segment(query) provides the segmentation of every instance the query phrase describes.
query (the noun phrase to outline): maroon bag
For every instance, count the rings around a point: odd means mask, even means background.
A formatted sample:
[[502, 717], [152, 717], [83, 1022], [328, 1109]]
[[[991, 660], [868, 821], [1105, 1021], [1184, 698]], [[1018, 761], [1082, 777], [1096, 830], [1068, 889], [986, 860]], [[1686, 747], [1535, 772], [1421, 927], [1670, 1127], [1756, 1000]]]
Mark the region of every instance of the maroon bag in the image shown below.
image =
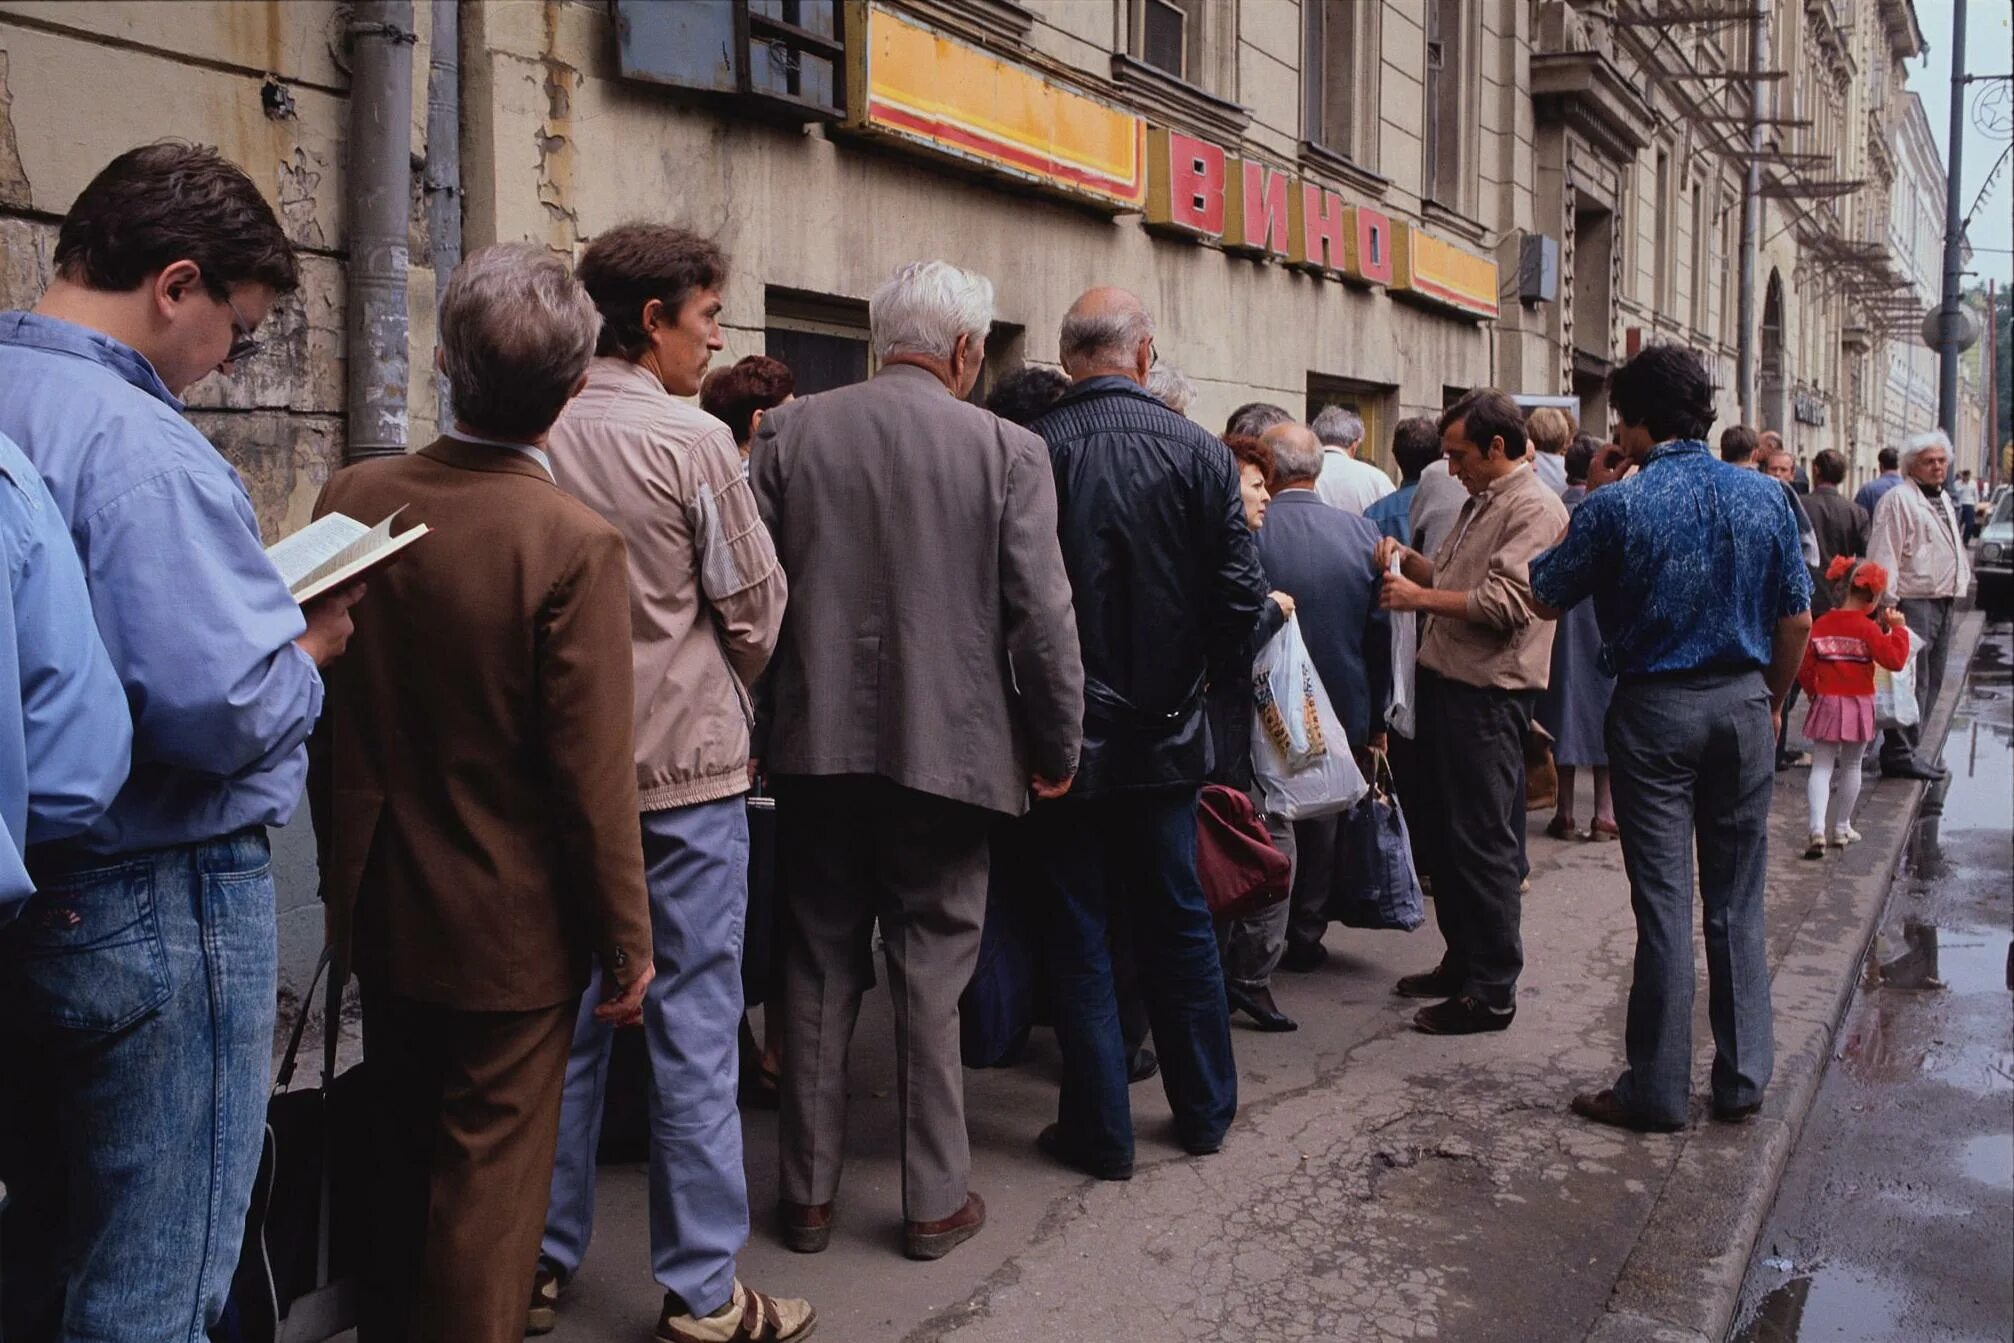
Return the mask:
[[1197, 871], [1213, 919], [1248, 919], [1289, 898], [1291, 863], [1273, 844], [1265, 825], [1246, 793], [1219, 785], [1205, 785], [1201, 791], [1198, 810]]

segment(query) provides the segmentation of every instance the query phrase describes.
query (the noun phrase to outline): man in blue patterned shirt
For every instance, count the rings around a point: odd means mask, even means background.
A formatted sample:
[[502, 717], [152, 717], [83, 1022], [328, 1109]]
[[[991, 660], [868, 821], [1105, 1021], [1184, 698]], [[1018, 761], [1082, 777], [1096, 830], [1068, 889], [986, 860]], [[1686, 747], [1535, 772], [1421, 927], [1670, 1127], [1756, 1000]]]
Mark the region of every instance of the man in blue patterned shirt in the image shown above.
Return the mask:
[[1775, 480], [1716, 461], [1703, 440], [1713, 420], [1713, 387], [1698, 356], [1675, 344], [1647, 348], [1612, 375], [1610, 393], [1619, 429], [1589, 473], [1590, 491], [1560, 543], [1531, 564], [1532, 593], [1555, 614], [1591, 597], [1603, 639], [1602, 666], [1618, 678], [1605, 727], [1617, 816], [1639, 933], [1625, 1039], [1628, 1066], [1613, 1088], [1573, 1098], [1574, 1111], [1597, 1122], [1639, 1130], [1674, 1131], [1689, 1118], [1694, 975], [1691, 935], [1694, 848], [1697, 843], [1716, 1055], [1711, 1084], [1714, 1117], [1737, 1123], [1755, 1114], [1772, 1071], [1771, 1013], [1763, 909], [1767, 814], [1774, 775], [1775, 726], [1808, 637], [1810, 588], [1795, 521]]

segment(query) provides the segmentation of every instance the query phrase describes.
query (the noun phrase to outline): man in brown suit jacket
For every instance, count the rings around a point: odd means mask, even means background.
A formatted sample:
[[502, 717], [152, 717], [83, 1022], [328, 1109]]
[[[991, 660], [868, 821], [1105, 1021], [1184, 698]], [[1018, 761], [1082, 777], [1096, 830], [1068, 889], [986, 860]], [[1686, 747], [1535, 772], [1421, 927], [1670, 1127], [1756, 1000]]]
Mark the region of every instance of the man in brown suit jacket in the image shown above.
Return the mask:
[[868, 382], [779, 406], [767, 415], [751, 452], [751, 479], [793, 591], [769, 674], [766, 765], [776, 782], [780, 892], [785, 908], [780, 1207], [786, 1244], [806, 1253], [826, 1247], [840, 1174], [848, 1044], [871, 971], [870, 932], [879, 919], [896, 1015], [906, 1253], [936, 1259], [980, 1229], [984, 1203], [970, 1191], [956, 1004], [975, 968], [986, 899], [989, 830], [996, 816], [1023, 813], [1029, 793], [1060, 797], [1077, 769], [1084, 682], [1068, 582], [1057, 540], [1054, 482], [1042, 440], [962, 400], [976, 381], [993, 310], [990, 282], [939, 261], [909, 265], [874, 294], [869, 323], [882, 370]]
[[420, 453], [369, 462], [335, 474], [316, 507], [374, 524], [394, 511], [435, 531], [377, 574], [354, 614], [352, 656], [331, 676], [313, 746], [310, 791], [320, 844], [324, 895], [339, 953], [360, 979], [377, 1167], [359, 1321], [362, 1343], [409, 1339], [499, 1343], [520, 1338], [550, 1180], [569, 1037], [592, 957], [611, 986], [606, 1018], [635, 1019], [653, 964], [631, 754], [630, 628], [624, 544], [615, 529], [553, 484], [541, 450], [546, 430], [582, 383], [600, 319], [564, 264], [541, 248], [516, 243], [477, 251], [456, 271], [441, 305], [441, 361], [454, 389], [455, 429]]

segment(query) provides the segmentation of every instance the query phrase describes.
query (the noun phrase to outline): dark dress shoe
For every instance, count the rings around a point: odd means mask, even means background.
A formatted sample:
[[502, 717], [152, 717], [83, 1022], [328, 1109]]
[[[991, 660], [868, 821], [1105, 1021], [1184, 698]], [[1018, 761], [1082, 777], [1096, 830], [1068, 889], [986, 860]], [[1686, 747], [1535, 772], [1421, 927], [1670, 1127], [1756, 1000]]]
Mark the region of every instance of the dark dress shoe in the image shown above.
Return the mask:
[[1128, 1060], [1128, 1084], [1137, 1084], [1153, 1077], [1159, 1072], [1160, 1067], [1157, 1055], [1150, 1049], [1142, 1047], [1133, 1050]]
[[778, 1207], [780, 1232], [786, 1247], [795, 1252], [808, 1254], [822, 1252], [828, 1247], [835, 1208], [832, 1202], [815, 1205], [800, 1204], [780, 1200]]
[[1296, 1031], [1299, 1023], [1280, 1011], [1269, 989], [1263, 988], [1249, 992], [1227, 986], [1227, 999], [1232, 1010], [1242, 1012], [1251, 1018], [1258, 1029], [1265, 1032], [1280, 1033]]
[[1449, 999], [1458, 995], [1463, 984], [1460, 975], [1441, 965], [1430, 971], [1402, 977], [1395, 985], [1394, 992], [1403, 997], [1430, 999]]
[[1750, 1104], [1739, 1106], [1726, 1106], [1716, 1103], [1712, 1106], [1712, 1117], [1719, 1122], [1734, 1125], [1746, 1124], [1761, 1111], [1762, 1104], [1759, 1100]]
[[1295, 973], [1309, 972], [1324, 964], [1330, 958], [1327, 949], [1318, 941], [1313, 942], [1289, 940], [1279, 963], [1280, 968]]
[[1949, 772], [1944, 767], [1915, 758], [1901, 761], [1885, 762], [1881, 765], [1882, 777], [1907, 779], [1934, 782], [1945, 778]]
[[1600, 1124], [1642, 1133], [1675, 1133], [1686, 1127], [1681, 1123], [1670, 1123], [1654, 1120], [1629, 1109], [1622, 1104], [1611, 1088], [1594, 1093], [1582, 1093], [1573, 1097], [1570, 1108], [1575, 1114]]
[[1510, 1025], [1516, 1014], [1514, 1008], [1501, 1012], [1494, 1010], [1472, 997], [1466, 995], [1419, 1010], [1414, 1017], [1415, 1028], [1423, 1033], [1439, 1035], [1460, 1035], [1502, 1031]]
[[1101, 1180], [1112, 1181], [1130, 1181], [1135, 1165], [1131, 1159], [1098, 1161], [1077, 1150], [1065, 1137], [1060, 1124], [1049, 1124], [1039, 1134], [1037, 1140], [1038, 1150], [1059, 1163]]
[[948, 1218], [930, 1222], [904, 1221], [904, 1252], [907, 1257], [917, 1260], [933, 1260], [941, 1258], [958, 1245], [972, 1238], [983, 1228], [986, 1218], [984, 1202], [976, 1192], [970, 1192], [963, 1206]]

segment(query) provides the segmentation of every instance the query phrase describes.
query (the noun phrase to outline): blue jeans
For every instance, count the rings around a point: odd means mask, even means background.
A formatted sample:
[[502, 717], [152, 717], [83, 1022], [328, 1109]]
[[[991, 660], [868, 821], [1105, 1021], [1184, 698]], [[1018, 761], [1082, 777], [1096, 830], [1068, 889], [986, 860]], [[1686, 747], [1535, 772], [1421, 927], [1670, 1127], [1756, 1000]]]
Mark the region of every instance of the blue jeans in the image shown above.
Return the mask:
[[250, 828], [219, 840], [110, 858], [34, 863], [39, 892], [0, 937], [0, 1174], [13, 1202], [0, 1229], [0, 1334], [10, 1342], [199, 1343], [220, 1315], [239, 1253], [265, 1122], [276, 1003], [275, 893], [265, 832]]
[[[647, 991], [643, 1026], [650, 1062], [650, 1222], [652, 1265], [656, 1281], [695, 1314], [708, 1314], [728, 1302], [749, 1223], [737, 1094], [737, 1032], [744, 1008], [740, 964], [747, 896], [748, 834], [745, 799], [736, 798], [644, 813], [641, 824], [658, 973]], [[596, 1159], [614, 1031], [592, 1016], [605, 994], [599, 966], [580, 1006], [568, 1064], [541, 1259], [565, 1278], [578, 1270], [592, 1236]]]
[[1185, 788], [1038, 805], [1029, 818], [1045, 900], [1043, 933], [1055, 995], [1055, 1028], [1063, 1062], [1058, 1116], [1066, 1146], [1096, 1165], [1131, 1162], [1134, 1151], [1125, 1047], [1119, 1021], [1107, 935], [1117, 912], [1130, 922], [1162, 1077], [1179, 1141], [1193, 1149], [1214, 1149], [1236, 1113], [1237, 1081], [1216, 937], [1196, 871], [1197, 789]]
[[1626, 1027], [1627, 1068], [1614, 1088], [1624, 1106], [1657, 1122], [1685, 1123], [1690, 1114], [1692, 1012], [1696, 985], [1692, 941], [1695, 848], [1709, 983], [1709, 1016], [1716, 1045], [1711, 1084], [1714, 1103], [1729, 1109], [1759, 1102], [1773, 1069], [1770, 981], [1764, 925], [1764, 891], [1768, 812], [1775, 774], [1769, 695], [1759, 671], [1728, 675], [1707, 674], [1618, 682], [1605, 726], [1615, 810], [1637, 926], [1637, 943]]

